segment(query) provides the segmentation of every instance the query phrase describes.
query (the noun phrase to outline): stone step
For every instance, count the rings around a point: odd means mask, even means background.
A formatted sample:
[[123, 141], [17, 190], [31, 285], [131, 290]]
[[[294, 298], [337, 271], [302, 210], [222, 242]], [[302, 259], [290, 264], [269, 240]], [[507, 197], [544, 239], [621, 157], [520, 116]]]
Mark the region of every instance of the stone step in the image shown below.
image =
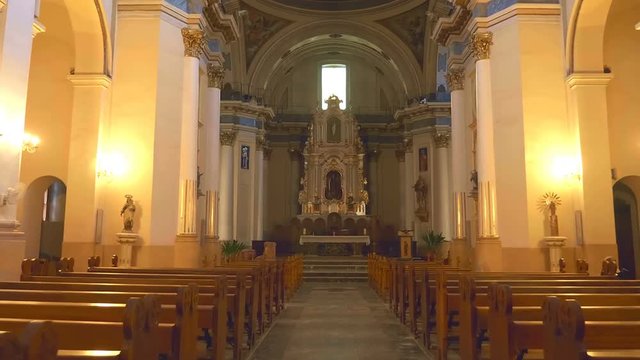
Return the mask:
[[323, 271], [319, 270], [321, 271], [305, 271], [303, 272], [303, 276], [343, 276], [347, 277], [364, 276], [369, 276], [367, 275], [367, 271], [342, 271], [338, 272], [334, 271]]
[[366, 277], [362, 278], [355, 278], [335, 277], [303, 277], [303, 281], [306, 282], [367, 282], [368, 280]]
[[349, 270], [362, 270], [366, 271], [369, 267], [365, 264], [305, 264], [303, 268], [305, 270], [319, 270], [319, 269], [336, 271]]

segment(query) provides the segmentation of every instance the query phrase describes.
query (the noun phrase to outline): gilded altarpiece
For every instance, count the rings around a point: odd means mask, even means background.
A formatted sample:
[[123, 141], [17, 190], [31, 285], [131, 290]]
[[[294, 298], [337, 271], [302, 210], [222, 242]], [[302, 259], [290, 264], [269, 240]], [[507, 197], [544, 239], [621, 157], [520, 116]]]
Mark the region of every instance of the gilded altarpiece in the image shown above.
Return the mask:
[[301, 180], [301, 188], [298, 199], [302, 210], [302, 215], [326, 215], [332, 213], [337, 213], [343, 215], [365, 215], [368, 201], [367, 181], [363, 174], [364, 149], [359, 134], [359, 127], [355, 118], [347, 111], [341, 110], [339, 106], [341, 100], [333, 96], [326, 101], [328, 105], [327, 110], [317, 110], [308, 128], [308, 137], [303, 150], [304, 162], [304, 174]]

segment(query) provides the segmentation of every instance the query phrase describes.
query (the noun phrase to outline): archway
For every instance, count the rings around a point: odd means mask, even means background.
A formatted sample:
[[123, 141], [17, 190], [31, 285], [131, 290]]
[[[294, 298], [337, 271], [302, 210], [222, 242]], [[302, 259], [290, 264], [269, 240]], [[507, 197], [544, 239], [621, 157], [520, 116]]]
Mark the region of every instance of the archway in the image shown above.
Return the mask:
[[25, 257], [60, 258], [64, 231], [64, 219], [66, 204], [66, 185], [58, 178], [51, 176], [45, 176], [37, 179], [28, 186], [24, 196], [22, 209], [23, 219], [22, 227], [25, 232], [26, 246]]
[[613, 187], [616, 236], [620, 270], [628, 272], [629, 277], [640, 278], [640, 264], [638, 263], [640, 259], [640, 234], [638, 205], [637, 198], [638, 190], [640, 190], [640, 177], [636, 176], [631, 176], [620, 180]]

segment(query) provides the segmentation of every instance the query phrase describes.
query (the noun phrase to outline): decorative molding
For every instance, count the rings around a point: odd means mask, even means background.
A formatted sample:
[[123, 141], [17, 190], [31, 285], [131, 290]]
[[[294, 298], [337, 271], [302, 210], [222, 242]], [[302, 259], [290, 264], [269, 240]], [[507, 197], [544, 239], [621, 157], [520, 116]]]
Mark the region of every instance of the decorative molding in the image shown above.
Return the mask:
[[413, 148], [413, 138], [411, 137], [406, 137], [403, 139], [402, 148], [404, 149], [405, 153], [411, 153]]
[[71, 74], [66, 77], [73, 85], [75, 87], [102, 87], [106, 89], [110, 88], [112, 81], [110, 77], [104, 74]]
[[[35, 17], [33, 22], [32, 29], [32, 37], [35, 38], [38, 34], [43, 33], [46, 31], [46, 26], [36, 17]], [[2, 10], [2, 4], [0, 4], [0, 13]]]
[[274, 119], [275, 115], [273, 109], [248, 102], [236, 101], [221, 101], [221, 115], [230, 115], [245, 116], [263, 120], [266, 123]]
[[434, 40], [439, 44], [446, 47], [452, 37], [460, 36], [464, 31], [465, 28], [472, 16], [472, 12], [465, 7], [467, 6], [457, 6], [451, 15], [445, 18], [440, 18], [437, 22], [431, 35]]
[[240, 31], [237, 23], [233, 15], [227, 14], [220, 8], [219, 0], [206, 0], [204, 9], [203, 10], [203, 14], [206, 21], [214, 32], [219, 32], [223, 35], [224, 39], [227, 43], [235, 41], [240, 38]]
[[213, 63], [208, 63], [207, 66], [208, 83], [208, 87], [221, 89], [223, 85], [224, 79], [224, 67], [220, 66]]
[[7, 0], [0, 0], [0, 14], [3, 11], [5, 6], [6, 6]]
[[452, 92], [458, 90], [464, 90], [465, 73], [464, 68], [460, 67], [456, 67], [458, 68], [453, 68], [448, 71], [445, 76], [449, 90]]
[[395, 151], [395, 155], [399, 163], [400, 162], [405, 162], [405, 150], [403, 149], [399, 149]]
[[580, 86], [607, 86], [613, 78], [613, 74], [609, 73], [572, 73], [567, 77], [566, 82], [570, 89]]
[[436, 148], [446, 148], [449, 146], [450, 138], [450, 133], [448, 132], [437, 132], [433, 133], [433, 138], [435, 145]]
[[492, 32], [477, 32], [473, 34], [471, 41], [471, 47], [474, 55], [477, 61], [479, 60], [490, 59], [490, 48], [493, 44], [492, 40], [493, 36]]
[[272, 148], [268, 146], [263, 148], [263, 158], [265, 161], [269, 161], [272, 152]]
[[256, 137], [256, 151], [264, 151], [267, 146], [267, 142], [264, 135], [259, 135], [257, 136]]
[[181, 31], [183, 37], [184, 47], [184, 56], [198, 58], [203, 52], [203, 46], [205, 45], [204, 38], [204, 31], [197, 29], [188, 27], [184, 27]]
[[220, 142], [221, 146], [233, 146], [234, 142], [236, 138], [237, 132], [236, 130], [225, 130], [220, 132]]
[[426, 119], [429, 118], [446, 117], [450, 116], [450, 102], [442, 103], [429, 103], [423, 104], [413, 105], [403, 109], [397, 110], [394, 114], [395, 121], [402, 123], [412, 122], [416, 120]]

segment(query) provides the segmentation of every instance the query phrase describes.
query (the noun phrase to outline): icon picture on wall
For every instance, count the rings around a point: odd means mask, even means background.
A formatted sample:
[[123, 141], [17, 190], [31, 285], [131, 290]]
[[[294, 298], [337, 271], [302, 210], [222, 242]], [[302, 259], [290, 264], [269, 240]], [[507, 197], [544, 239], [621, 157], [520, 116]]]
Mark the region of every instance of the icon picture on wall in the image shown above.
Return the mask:
[[250, 150], [249, 146], [245, 145], [241, 145], [241, 169], [249, 169], [249, 158]]
[[427, 149], [428, 148], [424, 147], [419, 149], [419, 170], [420, 172], [424, 172], [428, 171], [428, 154]]

